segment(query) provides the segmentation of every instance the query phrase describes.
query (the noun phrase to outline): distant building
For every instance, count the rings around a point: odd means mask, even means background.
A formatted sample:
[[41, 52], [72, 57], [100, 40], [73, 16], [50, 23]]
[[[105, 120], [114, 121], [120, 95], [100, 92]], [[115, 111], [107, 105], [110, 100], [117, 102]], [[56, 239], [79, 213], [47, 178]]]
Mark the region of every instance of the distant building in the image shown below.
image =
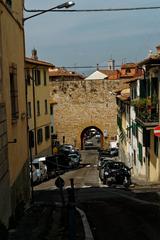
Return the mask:
[[112, 80], [116, 80], [120, 78], [120, 74], [119, 70], [112, 70], [98, 69], [87, 77], [86, 76], [85, 80], [101, 80], [105, 79]]
[[136, 63], [124, 63], [126, 64], [122, 64], [120, 72], [121, 72], [121, 78], [130, 78], [137, 77], [142, 75], [142, 71], [138, 66]]
[[53, 68], [49, 68], [49, 80], [50, 82], [63, 80], [63, 81], [67, 80], [65, 81], [72, 80], [80, 80], [84, 79], [84, 76], [81, 74], [73, 71], [69, 71], [63, 68], [57, 67], [51, 67]]

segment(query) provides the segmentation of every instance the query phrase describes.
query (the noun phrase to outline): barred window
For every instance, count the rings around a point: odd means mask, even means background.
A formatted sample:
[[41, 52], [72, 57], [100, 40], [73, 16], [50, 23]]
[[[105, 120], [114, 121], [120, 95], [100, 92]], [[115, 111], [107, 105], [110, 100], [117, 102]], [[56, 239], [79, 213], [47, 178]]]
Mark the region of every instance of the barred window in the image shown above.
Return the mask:
[[18, 99], [18, 95], [17, 80], [17, 66], [16, 64], [12, 64], [10, 67], [9, 71], [10, 77], [10, 90], [11, 104], [11, 108], [12, 120], [14, 121], [18, 119], [19, 115]]
[[37, 130], [37, 141], [39, 145], [43, 142], [43, 133], [42, 128], [41, 128]]
[[49, 126], [46, 126], [45, 129], [45, 140], [48, 140], [50, 137], [50, 130]]

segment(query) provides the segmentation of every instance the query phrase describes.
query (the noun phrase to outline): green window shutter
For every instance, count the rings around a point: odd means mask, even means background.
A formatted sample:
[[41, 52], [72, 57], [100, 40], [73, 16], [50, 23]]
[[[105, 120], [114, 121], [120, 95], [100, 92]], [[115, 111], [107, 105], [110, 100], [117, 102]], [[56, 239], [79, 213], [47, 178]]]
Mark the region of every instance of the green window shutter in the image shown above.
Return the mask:
[[139, 156], [139, 160], [141, 163], [142, 165], [142, 144], [140, 143], [138, 143]]

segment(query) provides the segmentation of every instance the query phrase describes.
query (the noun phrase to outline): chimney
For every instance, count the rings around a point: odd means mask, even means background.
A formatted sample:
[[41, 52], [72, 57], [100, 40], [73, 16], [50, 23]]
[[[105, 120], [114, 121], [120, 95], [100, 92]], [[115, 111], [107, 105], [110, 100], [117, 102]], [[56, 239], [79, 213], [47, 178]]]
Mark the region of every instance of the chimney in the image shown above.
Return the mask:
[[32, 50], [32, 59], [37, 60], [38, 60], [37, 51], [35, 48]]
[[97, 70], [99, 70], [99, 64], [97, 64]]
[[158, 45], [157, 47], [156, 45], [157, 53], [160, 54], [160, 45]]
[[115, 70], [115, 60], [111, 59], [109, 60], [108, 61], [108, 70]]

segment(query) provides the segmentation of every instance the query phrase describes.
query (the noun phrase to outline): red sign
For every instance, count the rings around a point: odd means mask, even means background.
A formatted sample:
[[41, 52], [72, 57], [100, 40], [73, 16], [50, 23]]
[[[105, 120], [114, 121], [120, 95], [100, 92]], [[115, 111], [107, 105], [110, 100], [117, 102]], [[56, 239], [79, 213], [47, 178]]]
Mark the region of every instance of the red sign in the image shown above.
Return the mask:
[[154, 128], [154, 135], [158, 137], [160, 137], [160, 125]]

